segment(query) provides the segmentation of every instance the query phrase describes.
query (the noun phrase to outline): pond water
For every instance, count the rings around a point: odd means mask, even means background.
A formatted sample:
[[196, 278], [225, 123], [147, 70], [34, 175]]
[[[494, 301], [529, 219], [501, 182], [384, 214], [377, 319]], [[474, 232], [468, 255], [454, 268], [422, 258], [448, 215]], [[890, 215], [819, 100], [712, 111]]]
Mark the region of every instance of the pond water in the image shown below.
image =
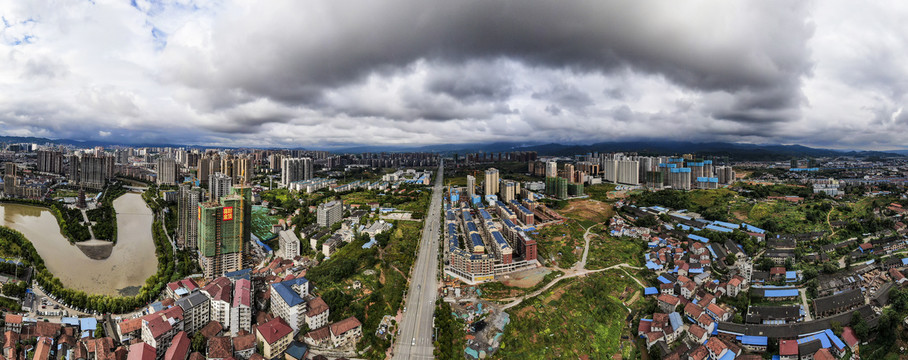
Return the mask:
[[116, 199], [113, 204], [117, 213], [118, 241], [108, 258], [101, 260], [92, 260], [61, 235], [56, 219], [50, 211], [44, 208], [17, 204], [0, 204], [0, 224], [18, 230], [28, 238], [42, 257], [49, 271], [59, 278], [65, 286], [90, 293], [108, 295], [135, 295], [148, 277], [154, 275], [157, 269], [157, 262], [151, 230], [153, 219], [152, 211], [145, 203], [140, 194], [128, 193]]

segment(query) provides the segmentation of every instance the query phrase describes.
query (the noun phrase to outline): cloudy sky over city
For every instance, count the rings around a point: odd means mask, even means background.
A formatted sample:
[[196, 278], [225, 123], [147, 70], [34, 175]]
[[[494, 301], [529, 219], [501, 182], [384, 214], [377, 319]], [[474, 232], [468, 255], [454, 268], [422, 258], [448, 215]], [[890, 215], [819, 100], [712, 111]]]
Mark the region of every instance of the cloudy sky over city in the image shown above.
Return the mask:
[[855, 4], [844, 1], [592, 1], [480, 0], [452, 1], [401, 0], [135, 1], [92, 0], [72, 1], [0, 1], [0, 135], [27, 136], [139, 143], [176, 143], [236, 146], [328, 146], [344, 144], [425, 144], [524, 141], [583, 143], [647, 139], [798, 144], [835, 148], [902, 149], [908, 132], [908, 111], [903, 111], [908, 89], [908, 3], [896, 1]]

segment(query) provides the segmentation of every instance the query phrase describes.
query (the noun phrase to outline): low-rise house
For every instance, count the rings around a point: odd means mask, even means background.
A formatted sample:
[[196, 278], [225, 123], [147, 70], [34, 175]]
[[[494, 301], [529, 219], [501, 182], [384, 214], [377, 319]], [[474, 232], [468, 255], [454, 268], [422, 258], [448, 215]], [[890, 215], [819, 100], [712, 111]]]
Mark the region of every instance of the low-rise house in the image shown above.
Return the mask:
[[5, 324], [4, 331], [11, 331], [18, 334], [21, 333], [23, 320], [22, 316], [10, 313], [5, 314]]
[[690, 340], [697, 344], [701, 344], [705, 343], [709, 336], [706, 330], [702, 327], [696, 324], [691, 324], [688, 329], [688, 336]]
[[799, 360], [798, 344], [796, 340], [779, 340], [779, 346], [780, 360]]
[[199, 289], [198, 284], [194, 280], [190, 279], [183, 279], [174, 282], [168, 283], [166, 289], [166, 296], [174, 299], [178, 299], [184, 296], [188, 295], [194, 291]]
[[328, 306], [320, 296], [307, 300], [307, 308], [305, 320], [310, 329], [316, 329], [327, 325], [330, 311]]
[[232, 336], [236, 336], [240, 330], [251, 332], [253, 304], [252, 301], [252, 287], [250, 279], [238, 279], [234, 285], [234, 289], [232, 306], [230, 312], [230, 331]]
[[679, 298], [672, 295], [662, 294], [657, 297], [659, 308], [666, 313], [674, 311], [677, 306], [680, 302]]
[[172, 340], [170, 347], [167, 348], [163, 360], [187, 360], [189, 353], [191, 341], [185, 331], [181, 331], [176, 334]]
[[210, 321], [210, 301], [208, 297], [199, 291], [195, 291], [176, 300], [175, 305], [183, 308], [184, 330], [189, 333], [194, 334]]
[[232, 303], [233, 285], [231, 281], [225, 277], [220, 277], [208, 283], [201, 291], [210, 299], [210, 318], [220, 323], [225, 328], [229, 328], [230, 324], [230, 312]]
[[332, 344], [336, 347], [347, 345], [355, 345], [362, 336], [362, 325], [360, 321], [354, 317], [350, 317], [330, 325], [329, 326], [330, 328]]
[[284, 352], [289, 345], [293, 337], [294, 331], [286, 321], [279, 317], [276, 317], [271, 320], [257, 327], [256, 332], [257, 342], [263, 345], [263, 354], [266, 359], [273, 359]]
[[183, 309], [177, 305], [168, 309], [153, 314], [147, 315], [143, 318], [141, 338], [143, 342], [147, 343], [156, 349], [161, 349], [162, 351], [158, 352], [158, 360], [162, 359], [167, 348], [171, 345], [171, 341], [178, 332], [183, 331]]
[[156, 349], [146, 343], [137, 343], [130, 345], [128, 352], [127, 360], [152, 360], [156, 359]]
[[231, 342], [231, 338], [224, 336], [217, 337], [214, 337], [208, 340], [207, 347], [207, 360], [222, 360], [234, 357], [233, 356], [233, 346]]
[[814, 299], [812, 307], [817, 317], [823, 317], [843, 312], [865, 304], [865, 299], [860, 289], [852, 289], [841, 293], [829, 296]]
[[714, 303], [710, 303], [706, 308], [706, 312], [712, 316], [712, 317], [718, 321], [726, 321], [730, 318], [731, 314], [727, 311]]
[[308, 355], [308, 347], [303, 343], [297, 341], [293, 341], [290, 345], [285, 352], [284, 359], [287, 360], [305, 360]]
[[250, 333], [245, 335], [239, 336], [233, 338], [233, 353], [235, 358], [241, 360], [246, 360], [250, 358], [255, 352], [256, 348], [256, 339], [255, 334]]

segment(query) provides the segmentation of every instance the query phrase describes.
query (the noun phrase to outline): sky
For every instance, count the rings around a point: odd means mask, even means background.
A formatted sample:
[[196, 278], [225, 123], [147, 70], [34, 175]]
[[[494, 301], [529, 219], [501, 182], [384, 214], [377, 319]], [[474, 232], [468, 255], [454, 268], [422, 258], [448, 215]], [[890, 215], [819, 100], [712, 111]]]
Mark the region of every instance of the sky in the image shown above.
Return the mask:
[[490, 142], [547, 142], [580, 143], [634, 140], [718, 141], [804, 145], [830, 148], [886, 150], [907, 148], [908, 112], [903, 110], [908, 90], [908, 2], [789, 1], [427, 0], [210, 0], [68, 0], [0, 1], [0, 135], [126, 142], [272, 147], [326, 147], [356, 144], [383, 145], [420, 145]]

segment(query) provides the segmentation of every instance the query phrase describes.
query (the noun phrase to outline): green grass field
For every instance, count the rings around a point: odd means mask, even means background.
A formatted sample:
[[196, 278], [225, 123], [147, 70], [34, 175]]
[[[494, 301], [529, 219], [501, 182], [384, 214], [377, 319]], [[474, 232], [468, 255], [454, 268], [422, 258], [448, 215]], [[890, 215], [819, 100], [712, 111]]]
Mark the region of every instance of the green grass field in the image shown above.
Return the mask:
[[619, 353], [624, 359], [636, 357], [633, 340], [621, 340], [622, 336], [629, 334], [629, 328], [625, 321], [628, 311], [618, 298], [629, 286], [634, 292], [640, 289], [623, 271], [606, 271], [581, 279], [564, 281], [543, 294], [509, 310], [512, 322], [506, 327], [501, 349], [492, 357], [502, 359], [528, 359], [579, 358], [586, 356], [591, 359], [609, 359]]
[[579, 258], [580, 252], [575, 248], [580, 247], [581, 251], [584, 244], [583, 237], [584, 231], [578, 223], [574, 221], [569, 221], [564, 224], [548, 226], [539, 230], [539, 235], [534, 235], [538, 245], [539, 258], [548, 261], [553, 261], [557, 264], [545, 264], [548, 265], [556, 265], [562, 268], [570, 268]]
[[624, 237], [620, 238], [613, 237], [609, 235], [593, 235], [591, 238], [589, 252], [586, 269], [602, 269], [614, 265], [624, 263], [634, 266], [640, 266], [641, 256], [644, 250], [644, 246], [642, 241]]

